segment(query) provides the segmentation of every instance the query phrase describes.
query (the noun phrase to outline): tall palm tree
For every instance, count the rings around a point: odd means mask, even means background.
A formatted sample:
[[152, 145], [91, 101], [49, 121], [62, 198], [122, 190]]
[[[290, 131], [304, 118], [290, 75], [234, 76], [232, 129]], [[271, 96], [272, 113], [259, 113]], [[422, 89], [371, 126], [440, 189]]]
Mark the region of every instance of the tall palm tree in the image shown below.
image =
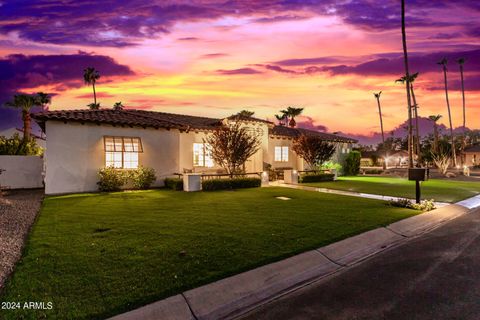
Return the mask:
[[410, 91], [410, 78], [408, 60], [408, 54], [406, 38], [405, 19], [405, 0], [401, 0], [401, 20], [402, 40], [404, 60], [405, 73], [406, 77], [406, 90], [407, 96], [408, 118], [408, 124], [409, 128], [408, 132], [409, 140], [408, 149], [408, 153], [409, 167], [413, 169], [413, 155], [411, 142], [412, 132], [412, 109]]
[[433, 122], [434, 138], [433, 152], [436, 154], [437, 154], [439, 150], [438, 149], [439, 138], [438, 127], [437, 121], [441, 119], [442, 117], [442, 115], [431, 115], [427, 118]]
[[[415, 144], [415, 153], [417, 155], [418, 159], [418, 164], [421, 163], [421, 158], [420, 160], [421, 155], [420, 142], [419, 123], [418, 116], [418, 107], [419, 107], [417, 103], [416, 98], [414, 91], [413, 83], [416, 79], [417, 78], [419, 73], [417, 71], [417, 73], [410, 75], [409, 79], [411, 95], [413, 102], [412, 108], [413, 115], [412, 115], [415, 119], [415, 138], [412, 136], [412, 149]], [[404, 84], [406, 81], [406, 76], [404, 76], [396, 80], [396, 82], [400, 82]], [[413, 141], [415, 139], [415, 143]]]
[[95, 85], [96, 81], [100, 78], [100, 75], [98, 71], [93, 67], [87, 67], [84, 71], [84, 75], [83, 75], [85, 83], [89, 85], [92, 85], [94, 97], [94, 104], [97, 104], [96, 95]]
[[446, 58], [443, 58], [438, 64], [442, 66], [444, 77], [445, 94], [447, 107], [448, 111], [449, 121], [450, 130], [451, 144], [452, 153], [453, 161], [455, 168], [457, 164], [456, 159], [456, 155], [454, 138], [451, 111], [449, 101], [448, 93], [447, 74], [447, 62], [448, 62]]
[[382, 113], [381, 109], [380, 98], [382, 91], [381, 91], [377, 93], [374, 93], [374, 97], [376, 98], [378, 107], [380, 122], [381, 131], [382, 139], [382, 144], [385, 149], [384, 151], [385, 153], [385, 157], [383, 163], [383, 169], [386, 169], [386, 165], [387, 151], [385, 147], [385, 140], [383, 124], [383, 120]]
[[36, 99], [37, 97], [38, 106], [39, 104], [42, 108], [42, 111], [46, 111], [48, 110], [48, 106], [51, 102], [51, 96], [48, 94], [43, 92], [39, 92], [38, 91]]
[[288, 125], [293, 128], [294, 127], [296, 126], [296, 121], [294, 120], [297, 116], [301, 115], [304, 109], [305, 108], [302, 108], [288, 107], [286, 111], [289, 118]]
[[464, 68], [465, 58], [460, 58], [456, 61], [459, 65], [460, 72], [461, 78], [462, 101], [463, 113], [463, 127], [462, 156], [461, 155], [462, 165], [464, 162], [464, 157], [463, 152], [465, 148], [466, 144], [466, 103], [465, 99], [464, 78]]
[[19, 94], [14, 96], [12, 101], [6, 103], [6, 106], [12, 107], [14, 108], [21, 109], [22, 114], [23, 128], [23, 140], [26, 141], [30, 140], [31, 134], [31, 121], [30, 110], [35, 106], [39, 106], [39, 100], [36, 96], [24, 94]]
[[124, 108], [124, 104], [123, 106], [122, 102], [116, 102], [113, 107], [114, 110], [123, 110]]

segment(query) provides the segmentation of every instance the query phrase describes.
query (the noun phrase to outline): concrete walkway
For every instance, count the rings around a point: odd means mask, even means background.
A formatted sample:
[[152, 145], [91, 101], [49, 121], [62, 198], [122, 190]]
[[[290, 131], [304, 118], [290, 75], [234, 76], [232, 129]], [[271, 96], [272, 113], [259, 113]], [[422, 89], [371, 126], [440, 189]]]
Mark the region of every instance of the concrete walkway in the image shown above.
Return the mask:
[[260, 306], [314, 282], [330, 277], [374, 255], [387, 249], [404, 243], [470, 211], [480, 199], [476, 200], [472, 198], [464, 201], [460, 204], [445, 206], [435, 210], [396, 222], [388, 226], [369, 231], [359, 235], [261, 267], [187, 291], [177, 295], [111, 318], [117, 320], [138, 319], [164, 319], [168, 320], [199, 319], [231, 319], [242, 315]]
[[[356, 192], [340, 190], [324, 188], [320, 188], [308, 186], [290, 184], [286, 184], [281, 182], [276, 182], [271, 186], [276, 186], [297, 189], [318, 192], [334, 194], [350, 196], [380, 200], [389, 201], [393, 200], [406, 199], [401, 197], [388, 196]], [[450, 205], [449, 203], [441, 202], [435, 202], [435, 206], [438, 208]], [[414, 199], [410, 199], [408, 200], [415, 201]], [[480, 196], [478, 200], [480, 203]]]

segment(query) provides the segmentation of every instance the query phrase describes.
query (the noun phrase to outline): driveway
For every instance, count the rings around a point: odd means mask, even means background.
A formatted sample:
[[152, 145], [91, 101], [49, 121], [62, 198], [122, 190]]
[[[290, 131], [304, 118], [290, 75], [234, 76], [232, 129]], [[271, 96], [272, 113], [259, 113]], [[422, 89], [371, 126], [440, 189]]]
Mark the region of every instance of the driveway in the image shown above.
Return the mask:
[[374, 257], [333, 277], [305, 287], [255, 310], [243, 319], [406, 319], [478, 319], [480, 312], [480, 208], [474, 212], [458, 218], [433, 231]]

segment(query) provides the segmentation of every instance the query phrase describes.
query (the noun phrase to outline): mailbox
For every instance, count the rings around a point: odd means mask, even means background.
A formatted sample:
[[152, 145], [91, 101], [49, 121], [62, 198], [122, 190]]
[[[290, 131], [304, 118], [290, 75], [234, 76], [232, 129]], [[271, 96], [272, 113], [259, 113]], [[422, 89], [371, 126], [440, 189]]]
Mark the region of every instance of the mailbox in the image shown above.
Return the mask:
[[426, 179], [426, 169], [424, 168], [409, 168], [408, 171], [408, 178], [409, 180], [418, 181], [425, 181]]

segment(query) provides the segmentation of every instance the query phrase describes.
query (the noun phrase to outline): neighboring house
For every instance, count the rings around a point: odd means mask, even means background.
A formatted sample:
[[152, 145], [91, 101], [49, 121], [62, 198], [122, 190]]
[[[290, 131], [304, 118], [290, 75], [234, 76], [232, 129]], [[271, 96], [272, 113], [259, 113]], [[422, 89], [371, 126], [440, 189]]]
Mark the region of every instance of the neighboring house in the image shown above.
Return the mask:
[[394, 152], [387, 157], [387, 163], [386, 163], [388, 168], [395, 167], [407, 167], [408, 165], [408, 152], [404, 150]]
[[[19, 128], [17, 128], [11, 127], [13, 128], [9, 128], [2, 131], [0, 131], [0, 136], [3, 136], [7, 138], [11, 138], [15, 133], [18, 133], [20, 137], [23, 137], [23, 130]], [[46, 140], [43, 134], [39, 135], [31, 133], [31, 136], [36, 139], [36, 141], [37, 145], [44, 149], [45, 149], [46, 144]]]
[[378, 151], [361, 151], [361, 166], [364, 167], [379, 167], [383, 166], [384, 160], [384, 155], [383, 155]]
[[464, 153], [463, 151], [465, 158], [465, 164], [468, 166], [476, 166], [480, 165], [480, 144], [476, 144], [469, 147], [465, 148]]
[[163, 179], [177, 173], [195, 172], [210, 173], [222, 172], [208, 154], [208, 145], [204, 145], [204, 138], [224, 123], [240, 120], [261, 142], [261, 148], [246, 164], [246, 172], [262, 172], [269, 164], [274, 168], [290, 168], [300, 170], [305, 170], [303, 160], [292, 151], [293, 138], [301, 134], [315, 135], [336, 144], [337, 148], [334, 160], [341, 161], [352, 148], [352, 144], [357, 141], [348, 138], [309, 130], [276, 126], [271, 122], [251, 117], [232, 117], [220, 119], [138, 110], [77, 110], [49, 111], [32, 114], [33, 119], [38, 123], [47, 136], [45, 159], [46, 172], [45, 176], [46, 194], [81, 192], [97, 190], [98, 170], [103, 167], [110, 166], [127, 169], [141, 166], [154, 168], [157, 176], [156, 186], [163, 186]]

